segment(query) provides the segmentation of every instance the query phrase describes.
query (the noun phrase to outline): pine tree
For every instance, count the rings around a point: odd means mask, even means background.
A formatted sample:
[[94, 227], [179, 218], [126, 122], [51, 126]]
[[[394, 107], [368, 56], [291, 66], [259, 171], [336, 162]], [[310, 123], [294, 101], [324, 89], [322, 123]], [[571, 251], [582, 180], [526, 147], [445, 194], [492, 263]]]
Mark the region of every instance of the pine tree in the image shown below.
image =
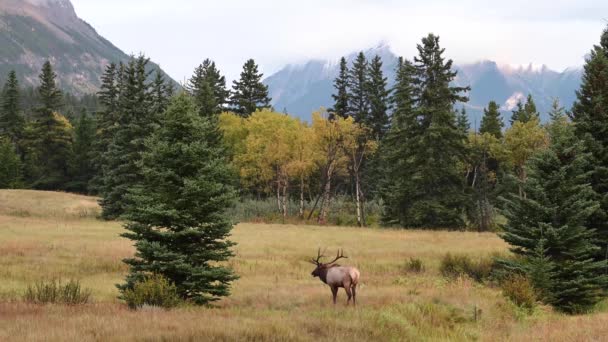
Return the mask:
[[140, 185], [131, 190], [132, 203], [126, 216], [129, 222], [126, 226], [127, 232], [123, 236], [135, 241], [136, 253], [135, 258], [125, 259], [131, 270], [124, 284], [118, 287], [123, 291], [132, 288], [135, 282], [153, 274], [160, 274], [174, 283], [180, 296], [197, 304], [206, 304], [228, 295], [230, 283], [237, 278], [231, 269], [216, 262], [224, 262], [233, 255], [229, 248], [235, 244], [227, 240], [233, 225], [224, 211], [233, 204], [236, 193], [232, 186], [232, 174], [227, 165], [224, 151], [220, 148], [209, 145], [206, 139], [217, 129], [211, 121], [200, 116], [193, 99], [182, 93], [171, 100], [169, 107], [162, 117], [161, 126], [146, 143], [146, 148], [142, 158], [143, 180]]
[[504, 213], [508, 222], [504, 227], [502, 238], [512, 246], [511, 251], [523, 258], [507, 263], [514, 271], [526, 273], [539, 291], [542, 299], [560, 310], [571, 313], [577, 313], [586, 311], [602, 299], [602, 288], [606, 286], [608, 278], [604, 271], [607, 265], [605, 260], [597, 261], [592, 258], [599, 252], [595, 228], [589, 224], [590, 218], [600, 205], [597, 194], [589, 184], [589, 167], [590, 155], [584, 151], [584, 145], [575, 136], [573, 127], [566, 122], [553, 122], [549, 128], [551, 139], [550, 147], [540, 152], [528, 163], [529, 179], [523, 185], [526, 196], [510, 195], [506, 201]]
[[147, 70], [149, 59], [143, 56], [139, 56], [130, 60], [123, 68], [118, 81], [120, 92], [117, 102], [117, 113], [121, 113], [116, 120], [116, 127], [112, 133], [112, 138], [104, 159], [104, 166], [102, 186], [100, 190], [102, 211], [102, 217], [106, 219], [114, 219], [119, 217], [124, 213], [129, 201], [126, 195], [131, 187], [136, 186], [142, 179], [140, 164], [141, 154], [144, 150], [144, 142], [157, 127], [157, 115], [153, 112], [151, 96], [151, 84], [147, 81], [150, 74]]
[[40, 76], [40, 85], [37, 89], [40, 104], [36, 111], [31, 131], [24, 148], [31, 155], [26, 158], [28, 162], [25, 168], [38, 168], [37, 177], [28, 180], [34, 188], [45, 190], [56, 190], [64, 188], [68, 180], [69, 162], [71, 157], [72, 133], [73, 128], [69, 120], [58, 112], [62, 105], [62, 94], [55, 83], [56, 75], [52, 68], [51, 64], [47, 61], [43, 66]]
[[22, 138], [25, 121], [21, 112], [19, 92], [19, 86], [15, 71], [11, 71], [3, 88], [1, 99], [2, 99], [0, 110], [0, 136], [6, 137], [17, 147], [21, 138]]
[[369, 123], [369, 98], [368, 94], [369, 78], [368, 62], [363, 52], [360, 52], [353, 63], [352, 67], [349, 72], [348, 85], [349, 101], [349, 116], [352, 116], [357, 123]]
[[0, 137], [0, 189], [15, 189], [23, 186], [22, 164], [18, 154], [16, 152], [14, 144], [6, 137]]
[[151, 99], [150, 97], [151, 104], [151, 111], [157, 115], [161, 115], [166, 109], [171, 97], [173, 96], [174, 89], [170, 81], [166, 81], [165, 78], [160, 70], [156, 70], [154, 80], [151, 86]]
[[386, 133], [389, 126], [388, 107], [389, 106], [390, 92], [387, 88], [387, 78], [383, 76], [382, 65], [382, 61], [379, 56], [375, 56], [369, 65], [367, 93], [369, 104], [369, 115], [364, 123], [367, 127], [371, 128], [372, 136], [377, 140], [381, 140]]
[[457, 115], [457, 126], [463, 135], [464, 136], [466, 136], [469, 132], [471, 128], [470, 124], [468, 120], [468, 116], [465, 108], [463, 106], [461, 110]]
[[503, 137], [502, 130], [504, 126], [504, 122], [502, 120], [498, 104], [494, 101], [490, 101], [486, 109], [484, 109], [484, 116], [483, 116], [480, 128], [480, 133], [488, 133], [499, 139]]
[[515, 121], [519, 121], [523, 123], [526, 123], [534, 119], [539, 119], [540, 115], [537, 111], [535, 103], [531, 94], [529, 94], [526, 102], [524, 105], [520, 100], [517, 105], [517, 109], [513, 112], [511, 120], [512, 125]]
[[257, 110], [270, 107], [271, 100], [268, 96], [268, 87], [261, 82], [262, 76], [264, 75], [258, 72], [258, 67], [253, 59], [249, 59], [244, 65], [240, 76], [240, 80], [235, 80], [233, 83], [233, 89], [230, 100], [233, 111], [243, 117], [248, 117]]
[[608, 131], [608, 27], [603, 32], [600, 45], [594, 47], [586, 61], [583, 74], [581, 87], [577, 92], [577, 100], [573, 105], [571, 117], [575, 125], [578, 138], [583, 140], [587, 149], [592, 155], [593, 176], [590, 181], [594, 190], [601, 196], [600, 201], [601, 208], [591, 218], [593, 226], [598, 228], [602, 250], [598, 255], [598, 260], [606, 257], [608, 245], [608, 135], [603, 132]]
[[343, 56], [340, 61], [339, 73], [334, 82], [334, 88], [336, 93], [331, 95], [334, 100], [334, 104], [333, 108], [330, 112], [330, 120], [334, 116], [345, 118], [349, 117], [349, 96], [348, 92], [349, 72], [346, 59]]
[[561, 106], [560, 102], [558, 98], [554, 98], [552, 104], [551, 109], [549, 113], [549, 118], [553, 121], [560, 121], [567, 120], [567, 116], [565, 108]]
[[225, 77], [221, 75], [214, 62], [209, 59], [205, 59], [202, 64], [196, 68], [193, 77], [189, 80], [188, 91], [191, 93], [200, 109], [201, 115], [220, 114], [224, 109], [224, 107], [228, 100], [229, 92], [226, 88], [226, 84]]
[[462, 160], [464, 137], [462, 131], [458, 129], [454, 106], [456, 102], [466, 102], [467, 98], [460, 94], [469, 88], [453, 87], [449, 84], [456, 78], [456, 72], [452, 71], [452, 60], [445, 61], [443, 55], [444, 51], [439, 45], [439, 37], [429, 34], [418, 47], [419, 56], [415, 58], [412, 95], [416, 105], [412, 111], [399, 120], [405, 121], [398, 144], [402, 145], [399, 156], [402, 171], [400, 179], [394, 179], [392, 188], [395, 193], [385, 198], [387, 210], [383, 221], [408, 227], [449, 228], [458, 228], [463, 226], [461, 215], [464, 209], [463, 186], [458, 166]]
[[96, 129], [94, 120], [83, 110], [75, 125], [74, 134], [74, 140], [72, 148], [72, 159], [70, 165], [70, 181], [67, 190], [85, 194], [89, 193], [89, 184], [94, 174], [93, 164], [92, 160], [94, 148], [94, 142]]

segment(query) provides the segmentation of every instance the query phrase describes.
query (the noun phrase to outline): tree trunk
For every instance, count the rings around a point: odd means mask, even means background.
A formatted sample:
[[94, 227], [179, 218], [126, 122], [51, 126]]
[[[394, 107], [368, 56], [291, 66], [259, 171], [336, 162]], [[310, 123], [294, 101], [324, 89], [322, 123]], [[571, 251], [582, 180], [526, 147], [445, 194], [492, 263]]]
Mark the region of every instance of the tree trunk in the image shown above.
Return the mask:
[[318, 224], [325, 224], [327, 219], [329, 208], [331, 196], [331, 183], [332, 175], [333, 171], [331, 166], [328, 168], [323, 199], [323, 203], [322, 203], [318, 219]]
[[300, 203], [299, 216], [302, 220], [304, 217], [304, 190], [305, 188], [304, 183], [304, 179], [303, 175], [301, 175], [300, 180]]
[[362, 217], [361, 199], [360, 184], [360, 179], [358, 171], [354, 171], [355, 181], [355, 194], [356, 202], [357, 218], [357, 222], [359, 227], [363, 227], [364, 225]]
[[281, 183], [283, 184], [282, 203], [282, 210], [283, 222], [284, 224], [288, 213], [288, 202], [287, 204], [288, 198], [288, 182], [286, 179]]

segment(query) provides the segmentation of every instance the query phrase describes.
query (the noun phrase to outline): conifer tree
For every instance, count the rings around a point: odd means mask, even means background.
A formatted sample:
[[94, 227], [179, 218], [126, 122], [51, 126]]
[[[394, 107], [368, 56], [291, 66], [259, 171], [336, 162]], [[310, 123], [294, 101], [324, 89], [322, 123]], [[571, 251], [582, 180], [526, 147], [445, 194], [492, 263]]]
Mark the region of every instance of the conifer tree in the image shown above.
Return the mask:
[[511, 251], [523, 258], [510, 261], [506, 264], [515, 271], [527, 274], [541, 294], [542, 300], [565, 312], [574, 313], [584, 312], [601, 300], [603, 293], [602, 288], [606, 286], [608, 277], [605, 273], [606, 260], [597, 261], [593, 258], [599, 251], [596, 232], [593, 226], [589, 224], [590, 218], [599, 207], [598, 196], [589, 184], [589, 167], [590, 155], [584, 151], [584, 145], [575, 136], [573, 127], [565, 121], [552, 122], [549, 128], [551, 140], [550, 147], [538, 153], [528, 164], [529, 178], [523, 185], [526, 196], [510, 195], [506, 201], [504, 213], [508, 222], [504, 227], [502, 238], [512, 246]]
[[89, 193], [89, 184], [94, 174], [93, 164], [92, 160], [94, 148], [94, 141], [96, 132], [95, 121], [83, 110], [74, 128], [74, 140], [72, 148], [72, 159], [70, 165], [70, 181], [67, 190], [85, 194]]
[[348, 85], [349, 101], [349, 116], [352, 116], [357, 123], [369, 123], [369, 95], [368, 97], [369, 77], [368, 62], [363, 52], [360, 52], [357, 56], [349, 72]]
[[217, 68], [215, 63], [209, 59], [205, 59], [202, 64], [196, 68], [194, 74], [190, 80], [187, 88], [194, 97], [202, 115], [218, 114], [222, 112], [228, 100], [229, 92], [226, 88], [226, 82], [224, 77]]
[[227, 165], [223, 149], [209, 144], [207, 138], [215, 133], [214, 121], [201, 117], [193, 99], [182, 93], [172, 99], [167, 111], [162, 116], [160, 128], [147, 140], [142, 159], [143, 181], [129, 192], [132, 200], [126, 215], [129, 222], [126, 226], [127, 232], [123, 236], [135, 241], [136, 256], [125, 260], [130, 269], [125, 284], [118, 287], [123, 291], [132, 288], [136, 282], [154, 274], [161, 274], [175, 284], [179, 295], [184, 299], [202, 305], [228, 295], [230, 283], [237, 278], [231, 269], [217, 262], [225, 261], [234, 255], [229, 248], [235, 244], [227, 240], [233, 225], [224, 211], [233, 204], [236, 193], [232, 186], [232, 173]]
[[560, 102], [558, 98], [554, 98], [552, 102], [552, 104], [551, 109], [549, 113], [549, 117], [552, 121], [556, 122], [557, 121], [567, 120], [567, 114], [565, 108], [561, 106]]
[[119, 217], [123, 214], [129, 202], [126, 196], [130, 187], [136, 186], [142, 179], [140, 164], [141, 154], [144, 150], [144, 141], [157, 127], [157, 116], [152, 109], [151, 90], [151, 84], [147, 81], [150, 74], [147, 70], [149, 59], [143, 56], [139, 56], [130, 60], [123, 68], [118, 81], [120, 92], [116, 104], [119, 115], [116, 119], [115, 128], [111, 133], [112, 139], [105, 154], [102, 186], [100, 190], [102, 211], [102, 216], [106, 219], [114, 219]]
[[16, 152], [14, 144], [6, 137], [0, 137], [0, 189], [15, 189], [23, 186], [22, 164], [18, 154]]
[[346, 59], [343, 56], [340, 61], [339, 71], [338, 75], [334, 81], [334, 86], [336, 93], [331, 95], [334, 101], [333, 109], [330, 112], [330, 120], [334, 115], [339, 117], [346, 118], [349, 116], [349, 96], [348, 92], [349, 72]]
[[72, 126], [68, 119], [57, 112], [62, 107], [62, 94], [55, 83], [56, 75], [52, 68], [51, 64], [47, 61], [43, 66], [40, 76], [40, 85], [37, 89], [40, 104], [36, 111], [30, 135], [25, 142], [25, 153], [29, 153], [26, 168], [35, 168], [39, 170], [36, 177], [28, 180], [34, 188], [45, 190], [56, 190], [64, 188], [68, 180], [69, 162], [71, 156], [72, 134]]
[[[439, 46], [439, 37], [429, 33], [418, 46], [419, 55], [415, 59], [413, 84], [415, 104], [414, 113], [406, 124], [400, 144], [407, 145], [400, 156], [406, 174], [405, 179], [398, 179], [399, 187], [393, 190], [398, 193], [386, 199], [387, 207], [397, 207], [386, 211], [389, 213], [399, 212], [398, 217], [385, 217], [385, 222], [397, 222], [405, 227], [458, 228], [463, 226], [462, 215], [463, 209], [463, 184], [458, 167], [463, 157], [464, 134], [458, 127], [454, 108], [455, 102], [466, 102], [467, 98], [460, 94], [469, 88], [454, 87], [450, 84], [456, 76], [456, 72], [452, 71], [452, 61], [443, 59], [444, 50]], [[394, 198], [398, 199], [396, 203], [391, 203]]]
[[504, 122], [502, 120], [498, 104], [494, 100], [488, 103], [488, 107], [484, 109], [484, 116], [483, 116], [480, 128], [480, 133], [488, 133], [499, 139], [503, 137], [502, 130], [504, 126]]
[[11, 71], [5, 84], [2, 91], [0, 111], [0, 136], [6, 137], [17, 147], [21, 138], [22, 138], [25, 121], [21, 111], [19, 93], [19, 86], [15, 71]]
[[151, 104], [151, 111], [157, 115], [162, 114], [166, 109], [171, 97], [173, 96], [174, 89], [170, 81], [165, 80], [165, 78], [160, 70], [155, 70], [155, 77], [153, 83], [152, 81], [150, 98]]
[[598, 259], [605, 258], [608, 246], [608, 134], [604, 134], [608, 129], [608, 71], [608, 26], [602, 34], [600, 45], [595, 45], [586, 61], [580, 88], [577, 92], [577, 99], [572, 108], [571, 118], [575, 125], [578, 138], [583, 140], [587, 149], [592, 155], [593, 176], [590, 180], [594, 190], [599, 194], [601, 208], [591, 218], [593, 226], [597, 227], [599, 233], [602, 249], [601, 253], [598, 253]]
[[239, 80], [235, 80], [232, 87], [233, 89], [230, 100], [233, 111], [243, 117], [247, 117], [257, 110], [270, 107], [271, 100], [268, 96], [268, 87], [261, 82], [263, 75], [258, 71], [258, 67], [253, 59], [249, 59], [244, 65]]
[[390, 96], [390, 92], [387, 88], [387, 78], [383, 76], [382, 65], [382, 61], [379, 56], [375, 56], [369, 65], [367, 93], [369, 104], [369, 115], [364, 124], [371, 129], [372, 136], [377, 140], [381, 140], [385, 135], [389, 125], [388, 109]]
[[469, 132], [471, 128], [470, 124], [468, 120], [468, 116], [465, 108], [463, 106], [461, 110], [457, 115], [457, 126], [464, 136], [466, 136]]
[[519, 121], [523, 123], [526, 123], [535, 119], [539, 119], [540, 115], [537, 111], [535, 103], [531, 94], [529, 94], [526, 102], [524, 105], [520, 100], [517, 105], [517, 109], [513, 112], [511, 120], [512, 125], [515, 121]]

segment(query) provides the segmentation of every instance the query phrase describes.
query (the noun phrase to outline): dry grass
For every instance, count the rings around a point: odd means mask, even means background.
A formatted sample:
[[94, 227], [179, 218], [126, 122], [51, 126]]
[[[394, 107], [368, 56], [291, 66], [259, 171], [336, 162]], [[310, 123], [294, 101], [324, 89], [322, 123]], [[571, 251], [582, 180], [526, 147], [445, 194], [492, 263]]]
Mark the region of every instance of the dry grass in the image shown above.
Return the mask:
[[[409, 231], [279, 225], [239, 224], [234, 231], [233, 239], [239, 243], [235, 250], [238, 256], [230, 262], [241, 278], [234, 284], [232, 296], [217, 303], [214, 308], [185, 307], [168, 311], [150, 309], [134, 312], [118, 301], [115, 284], [121, 281], [126, 270], [120, 259], [133, 254], [130, 242], [119, 237], [122, 228], [119, 223], [98, 221], [86, 215], [81, 218], [79, 204], [89, 209], [96, 199], [66, 194], [0, 191], [0, 340], [66, 340], [89, 341], [134, 340], [308, 341], [313, 340], [352, 341], [373, 340], [415, 341], [422, 340], [572, 340], [602, 340], [608, 333], [608, 315], [602, 310], [595, 314], [575, 317], [564, 316], [542, 307], [529, 316], [504, 299], [500, 290], [481, 285], [468, 279], [447, 280], [439, 275], [439, 260], [446, 252], [485, 255], [506, 250], [504, 243], [493, 234]], [[359, 305], [356, 309], [344, 307], [345, 293], [338, 294], [340, 302], [334, 309], [329, 289], [310, 275], [313, 267], [305, 261], [314, 254], [318, 246], [328, 247], [328, 255], [340, 247], [351, 257], [343, 263], [358, 266], [362, 273], [362, 284], [359, 293]], [[92, 304], [76, 306], [26, 304], [18, 298], [28, 285], [38, 280], [59, 277], [81, 279], [83, 286], [92, 289]], [[404, 266], [411, 257], [422, 259], [427, 271], [419, 274], [407, 273]], [[21, 215], [25, 210], [31, 215]]]

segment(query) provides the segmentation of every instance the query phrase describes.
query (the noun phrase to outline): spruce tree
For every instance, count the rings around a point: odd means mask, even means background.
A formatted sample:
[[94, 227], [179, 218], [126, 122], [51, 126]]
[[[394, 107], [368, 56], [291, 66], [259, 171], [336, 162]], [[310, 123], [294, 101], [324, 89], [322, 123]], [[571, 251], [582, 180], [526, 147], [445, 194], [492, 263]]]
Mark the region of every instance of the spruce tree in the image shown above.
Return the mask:
[[526, 102], [524, 105], [520, 100], [517, 105], [517, 109], [513, 112], [511, 120], [512, 125], [515, 121], [519, 121], [523, 123], [526, 123], [534, 119], [538, 119], [540, 115], [537, 111], [535, 103], [531, 94], [529, 94]]
[[228, 295], [230, 283], [237, 278], [231, 269], [221, 264], [234, 255], [229, 248], [235, 244], [227, 240], [233, 225], [224, 211], [233, 204], [236, 192], [232, 186], [233, 180], [223, 149], [208, 143], [209, 136], [215, 133], [214, 121], [201, 117], [193, 99], [182, 93], [172, 99], [167, 111], [162, 115], [160, 128], [146, 142], [141, 164], [143, 168], [143, 181], [129, 192], [132, 202], [126, 216], [129, 222], [126, 226], [127, 232], [123, 236], [135, 241], [136, 256], [125, 260], [130, 270], [125, 283], [119, 287], [122, 291], [133, 288], [135, 282], [154, 274], [161, 274], [175, 284], [180, 297], [196, 304], [206, 304]]
[[334, 115], [339, 117], [346, 118], [349, 116], [349, 96], [348, 89], [349, 75], [349, 71], [346, 60], [343, 56], [340, 61], [339, 71], [338, 75], [334, 81], [334, 88], [336, 92], [332, 97], [334, 101], [334, 105], [330, 113], [330, 117], [331, 119]]
[[480, 129], [480, 133], [488, 133], [497, 138], [500, 139], [503, 137], [502, 130], [504, 126], [504, 122], [502, 120], [501, 115], [498, 104], [494, 100], [488, 103], [488, 107], [484, 109], [484, 113], [481, 124]]
[[226, 88], [226, 82], [224, 77], [217, 68], [215, 63], [209, 59], [205, 59], [202, 64], [197, 67], [187, 87], [200, 109], [200, 114], [203, 115], [219, 114], [223, 111], [228, 100], [229, 92]]
[[96, 132], [95, 121], [83, 110], [74, 128], [74, 140], [72, 148], [72, 159], [70, 165], [70, 181], [67, 190], [85, 194], [89, 193], [89, 184], [94, 175], [93, 163], [92, 158], [94, 155], [94, 141]]
[[15, 146], [7, 137], [0, 137], [0, 189], [15, 189], [23, 186], [22, 164], [18, 154], [16, 153]]
[[40, 169], [35, 178], [28, 180], [33, 188], [45, 190], [53, 190], [64, 189], [68, 180], [69, 162], [71, 157], [72, 133], [73, 128], [69, 120], [58, 112], [62, 105], [62, 94], [55, 82], [57, 76], [53, 70], [51, 64], [47, 61], [43, 66], [40, 76], [40, 85], [37, 89], [40, 104], [36, 110], [31, 134], [25, 143], [25, 153], [31, 153], [27, 158], [29, 164], [25, 166]]
[[2, 91], [0, 111], [0, 136], [6, 137], [17, 147], [21, 138], [22, 138], [25, 121], [22, 114], [20, 105], [19, 86], [15, 71], [11, 71], [5, 84]]
[[368, 94], [369, 78], [368, 62], [362, 51], [357, 56], [349, 72], [348, 85], [349, 101], [349, 116], [352, 116], [357, 123], [369, 123], [369, 98]]
[[118, 115], [116, 119], [115, 127], [111, 133], [112, 138], [105, 154], [102, 185], [100, 190], [102, 211], [102, 217], [106, 219], [114, 219], [119, 217], [124, 213], [128, 203], [127, 193], [130, 187], [137, 185], [142, 179], [140, 164], [141, 154], [144, 149], [144, 141], [157, 127], [157, 121], [158, 115], [153, 111], [151, 91], [151, 84], [147, 81], [150, 73], [146, 70], [150, 59], [140, 56], [131, 60], [123, 67], [118, 81], [120, 92], [116, 105]]
[[[418, 47], [419, 55], [415, 58], [413, 88], [415, 104], [414, 112], [406, 124], [400, 144], [406, 145], [399, 156], [402, 160], [402, 167], [405, 172], [405, 179], [398, 179], [399, 187], [394, 189], [397, 193], [386, 200], [387, 207], [397, 207], [386, 212], [390, 214], [398, 213], [398, 217], [385, 217], [385, 222], [396, 222], [407, 227], [446, 228], [459, 228], [463, 226], [462, 214], [464, 210], [463, 185], [458, 167], [462, 161], [464, 148], [464, 136], [462, 131], [458, 129], [454, 106], [456, 102], [466, 102], [467, 98], [460, 94], [469, 88], [452, 87], [451, 83], [456, 76], [456, 72], [452, 71], [452, 61], [443, 59], [444, 50], [439, 46], [439, 37], [429, 33]], [[397, 203], [391, 203], [393, 198], [397, 198]]]
[[592, 155], [593, 174], [591, 181], [593, 188], [600, 196], [600, 209], [591, 218], [593, 226], [597, 227], [600, 237], [600, 243], [602, 250], [598, 255], [598, 260], [606, 257], [608, 245], [608, 133], [608, 107], [608, 69], [608, 26], [602, 35], [600, 45], [594, 46], [586, 61], [580, 88], [577, 92], [577, 99], [572, 108], [571, 118], [575, 125], [578, 138], [583, 140], [587, 149]]
[[595, 227], [590, 224], [590, 218], [599, 208], [598, 195], [589, 184], [590, 176], [589, 170], [590, 155], [586, 153], [582, 142], [576, 138], [573, 127], [565, 121], [552, 122], [549, 128], [551, 143], [549, 148], [538, 153], [528, 164], [529, 178], [523, 185], [526, 196], [511, 194], [506, 201], [504, 213], [508, 222], [504, 227], [502, 238], [512, 246], [511, 251], [522, 257], [506, 263], [513, 271], [526, 273], [540, 293], [542, 300], [565, 312], [574, 313], [585, 312], [602, 299], [603, 290], [608, 281], [605, 271], [607, 265], [605, 260], [597, 261], [593, 258], [599, 251]]
[[465, 108], [463, 106], [461, 110], [457, 115], [457, 126], [463, 135], [466, 136], [469, 132], [471, 128], [468, 120], [468, 116]]
[[268, 96], [268, 87], [261, 82], [263, 75], [258, 71], [258, 67], [253, 59], [249, 59], [243, 66], [243, 70], [240, 75], [240, 79], [233, 82], [233, 89], [230, 100], [233, 111], [243, 117], [248, 117], [257, 110], [270, 107], [271, 100]]
[[369, 115], [364, 123], [368, 127], [371, 129], [373, 137], [377, 140], [381, 140], [384, 136], [389, 126], [388, 107], [389, 106], [390, 92], [387, 87], [387, 78], [383, 76], [382, 65], [382, 61], [379, 56], [375, 56], [369, 65], [368, 76], [367, 94], [369, 103]]
[[173, 95], [174, 90], [173, 86], [169, 81], [165, 80], [165, 78], [160, 70], [155, 70], [155, 77], [153, 83], [152, 81], [150, 98], [151, 104], [151, 111], [157, 115], [161, 115], [166, 109], [170, 99]]

